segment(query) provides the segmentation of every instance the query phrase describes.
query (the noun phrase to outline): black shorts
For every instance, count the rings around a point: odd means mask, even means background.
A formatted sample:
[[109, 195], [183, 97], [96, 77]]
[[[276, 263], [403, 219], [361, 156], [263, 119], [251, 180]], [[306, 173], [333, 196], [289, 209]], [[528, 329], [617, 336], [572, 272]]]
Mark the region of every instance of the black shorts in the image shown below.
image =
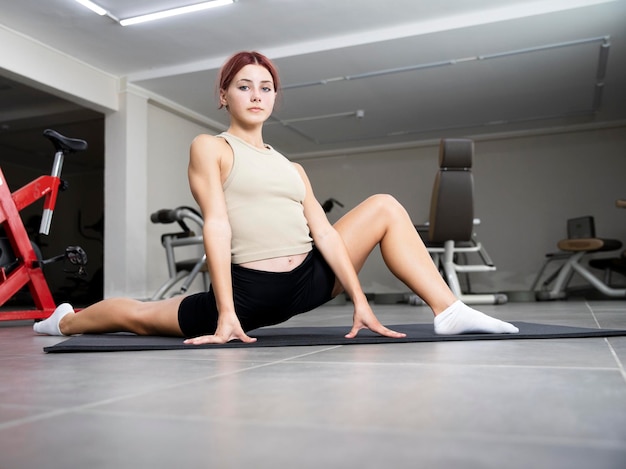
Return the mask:
[[[268, 272], [245, 268], [238, 265], [232, 265], [232, 279], [235, 310], [244, 331], [249, 331], [261, 327], [281, 323], [296, 315], [309, 311], [329, 301], [332, 297], [332, 292], [335, 282], [335, 275], [319, 251], [314, 248], [299, 266], [288, 272]], [[190, 295], [181, 302], [178, 312], [179, 325], [185, 336], [190, 337], [213, 334], [216, 330], [218, 314], [212, 285], [209, 291]]]

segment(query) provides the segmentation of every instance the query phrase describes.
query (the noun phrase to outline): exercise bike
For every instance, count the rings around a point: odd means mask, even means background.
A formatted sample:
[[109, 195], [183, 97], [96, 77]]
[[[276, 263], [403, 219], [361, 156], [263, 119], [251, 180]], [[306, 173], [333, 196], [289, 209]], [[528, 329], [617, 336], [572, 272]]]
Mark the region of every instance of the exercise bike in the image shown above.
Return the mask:
[[68, 246], [63, 254], [44, 260], [37, 245], [31, 241], [19, 212], [44, 197], [43, 210], [39, 233], [45, 235], [49, 234], [53, 214], [59, 190], [67, 190], [67, 183], [60, 179], [64, 159], [66, 155], [87, 149], [87, 141], [66, 137], [51, 129], [46, 129], [42, 134], [52, 142], [55, 149], [55, 154], [51, 174], [41, 176], [11, 193], [3, 173], [0, 168], [0, 225], [4, 232], [0, 238], [0, 308], [23, 288], [27, 285], [36, 309], [32, 310], [0, 311], [0, 320], [9, 320], [44, 319], [51, 315], [56, 305], [42, 269], [44, 265], [54, 262], [64, 261], [75, 268], [78, 276], [86, 276], [85, 267], [88, 256], [80, 246]]

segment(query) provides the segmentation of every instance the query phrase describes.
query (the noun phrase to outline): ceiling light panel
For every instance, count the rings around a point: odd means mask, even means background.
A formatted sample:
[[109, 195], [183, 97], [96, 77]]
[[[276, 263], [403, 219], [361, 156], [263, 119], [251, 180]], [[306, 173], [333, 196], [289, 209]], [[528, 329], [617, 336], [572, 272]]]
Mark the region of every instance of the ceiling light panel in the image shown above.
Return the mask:
[[123, 26], [128, 26], [162, 19], [180, 15], [193, 13], [228, 5], [234, 3], [235, 0], [213, 0], [165, 10], [158, 11], [123, 19], [118, 19], [105, 9], [90, 0], [74, 0], [99, 15], [106, 15], [113, 19]]
[[95, 13], [101, 16], [106, 15], [107, 11], [103, 8], [100, 6], [89, 0], [75, 0], [75, 1], [89, 9]]
[[121, 26], [126, 26], [138, 24], [150, 21], [153, 21], [179, 15], [192, 13], [218, 7], [228, 5], [233, 3], [233, 0], [211, 0], [213, 1], [204, 2], [181, 7], [167, 10], [160, 11], [130, 18], [120, 20]]

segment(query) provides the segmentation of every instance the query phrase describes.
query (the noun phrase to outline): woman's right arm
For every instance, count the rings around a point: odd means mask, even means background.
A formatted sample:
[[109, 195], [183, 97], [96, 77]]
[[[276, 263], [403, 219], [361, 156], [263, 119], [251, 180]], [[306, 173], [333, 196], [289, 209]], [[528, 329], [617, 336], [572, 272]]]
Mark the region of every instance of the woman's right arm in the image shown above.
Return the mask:
[[245, 334], [235, 313], [232, 288], [231, 271], [231, 228], [228, 218], [224, 194], [222, 173], [225, 167], [231, 168], [225, 162], [230, 148], [224, 140], [208, 135], [200, 135], [192, 142], [188, 172], [190, 189], [202, 213], [204, 221], [203, 236], [208, 268], [217, 303], [218, 317], [218, 325], [214, 334], [198, 337], [184, 341], [191, 344], [224, 343], [236, 339], [246, 342], [253, 342], [257, 339], [251, 338]]

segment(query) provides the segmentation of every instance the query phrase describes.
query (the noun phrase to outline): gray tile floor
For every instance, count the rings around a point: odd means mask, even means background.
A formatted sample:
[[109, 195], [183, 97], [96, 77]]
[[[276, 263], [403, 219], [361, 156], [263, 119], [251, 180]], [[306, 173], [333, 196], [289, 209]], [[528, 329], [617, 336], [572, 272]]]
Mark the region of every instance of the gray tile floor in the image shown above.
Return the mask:
[[[626, 337], [577, 339], [487, 341], [311, 347], [64, 354], [44, 354], [41, 349], [61, 339], [33, 335], [30, 323], [5, 323], [0, 326], [0, 469], [40, 468], [345, 468], [417, 467], [434, 468], [626, 468]], [[626, 328], [626, 301], [566, 301], [543, 303], [517, 303], [479, 308], [502, 319], [589, 327]], [[350, 305], [324, 307], [290, 321], [287, 325], [350, 325]], [[426, 307], [375, 305], [375, 310], [385, 324], [432, 321]]]

